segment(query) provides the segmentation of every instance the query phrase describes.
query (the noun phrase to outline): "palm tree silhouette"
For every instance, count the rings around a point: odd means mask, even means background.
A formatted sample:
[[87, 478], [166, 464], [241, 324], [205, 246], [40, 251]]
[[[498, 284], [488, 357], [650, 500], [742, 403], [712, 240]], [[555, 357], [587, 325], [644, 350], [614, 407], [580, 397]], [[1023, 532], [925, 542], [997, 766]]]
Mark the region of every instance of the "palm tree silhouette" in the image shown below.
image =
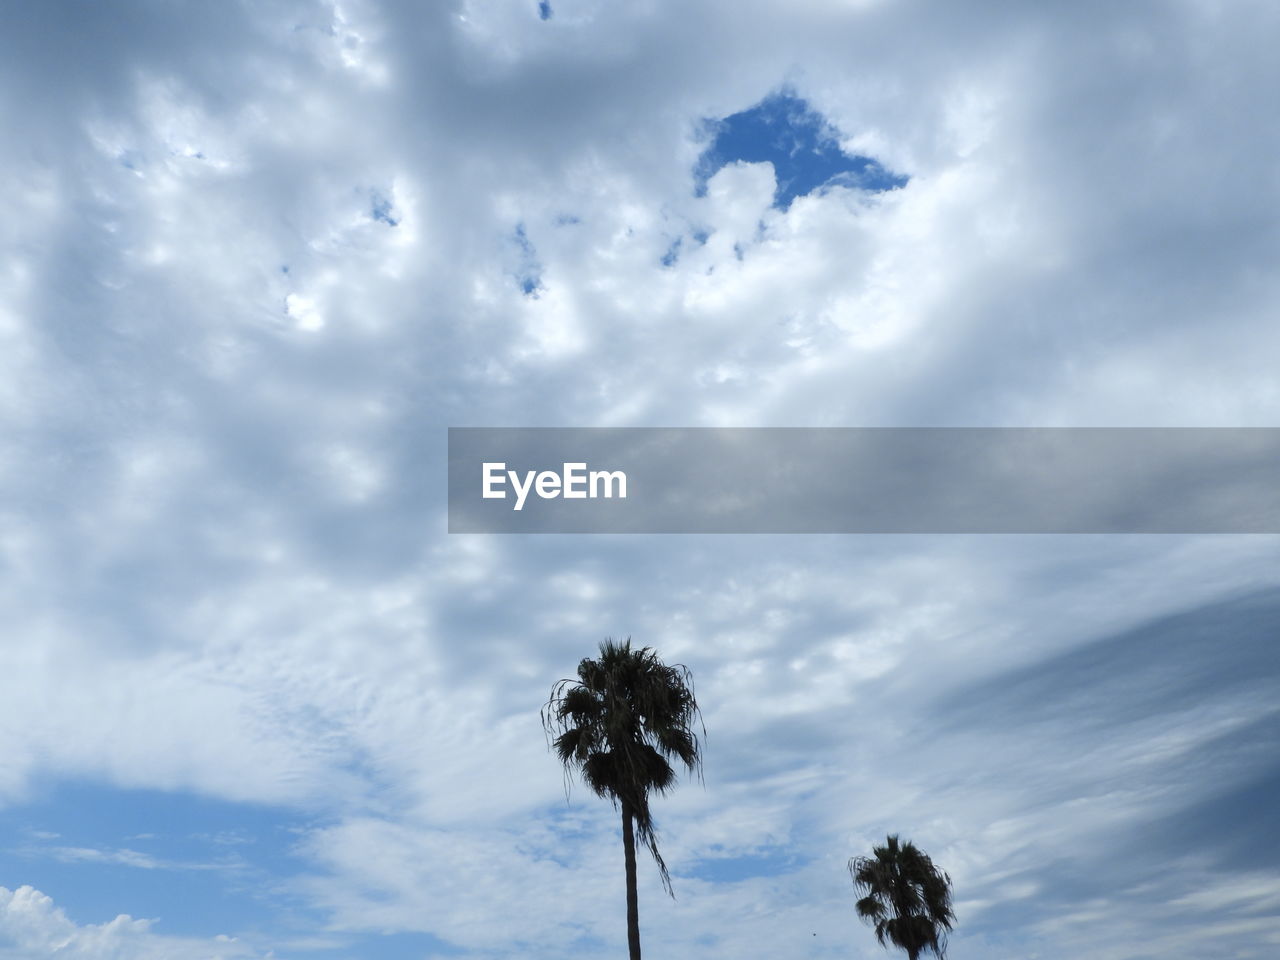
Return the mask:
[[857, 915], [874, 925], [877, 939], [881, 945], [893, 944], [905, 950], [910, 960], [917, 960], [924, 953], [931, 951], [941, 960], [945, 957], [946, 940], [945, 932], [951, 930], [955, 919], [951, 904], [950, 877], [936, 868], [931, 859], [911, 842], [900, 844], [898, 835], [889, 835], [884, 846], [873, 847], [873, 857], [855, 857], [850, 860], [848, 866], [856, 890], [862, 895], [856, 904]]
[[600, 646], [599, 659], [584, 658], [577, 667], [577, 680], [565, 679], [555, 683], [541, 717], [553, 750], [566, 767], [566, 776], [576, 770], [590, 790], [621, 808], [626, 879], [629, 960], [640, 960], [636, 866], [636, 836], [648, 849], [659, 868], [664, 887], [673, 897], [669, 874], [658, 849], [657, 836], [649, 805], [650, 792], [665, 793], [676, 784], [677, 774], [670, 761], [679, 761], [692, 773], [701, 769], [701, 747], [694, 723], [705, 733], [689, 670], [682, 665], [665, 665], [649, 647], [633, 649], [629, 638], [621, 645], [608, 638]]

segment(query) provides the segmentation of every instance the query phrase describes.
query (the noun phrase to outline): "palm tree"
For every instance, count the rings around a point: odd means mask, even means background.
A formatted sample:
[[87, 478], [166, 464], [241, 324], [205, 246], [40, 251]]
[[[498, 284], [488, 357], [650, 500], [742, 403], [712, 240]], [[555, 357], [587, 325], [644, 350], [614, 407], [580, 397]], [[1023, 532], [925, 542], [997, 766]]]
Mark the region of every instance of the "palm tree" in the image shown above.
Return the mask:
[[658, 849], [657, 836], [649, 804], [650, 793], [666, 794], [676, 783], [677, 775], [671, 761], [679, 761], [692, 773], [701, 769], [701, 745], [694, 726], [703, 727], [690, 673], [683, 665], [665, 665], [649, 647], [633, 649], [629, 638], [621, 645], [608, 638], [600, 646], [599, 659], [584, 658], [577, 667], [577, 680], [563, 679], [554, 685], [541, 717], [553, 749], [569, 773], [577, 770], [585, 784], [599, 796], [608, 798], [621, 810], [626, 879], [629, 960], [640, 960], [636, 866], [636, 836], [647, 847], [658, 866], [665, 890], [673, 896], [669, 874]]
[[889, 835], [884, 846], [873, 847], [873, 857], [856, 857], [851, 859], [848, 866], [856, 890], [862, 895], [856, 905], [857, 915], [874, 925], [876, 936], [881, 945], [893, 944], [905, 950], [910, 960], [917, 960], [924, 953], [931, 951], [941, 960], [945, 957], [945, 932], [951, 930], [956, 918], [951, 908], [950, 877], [936, 868], [931, 859], [910, 842], [900, 845], [898, 835]]

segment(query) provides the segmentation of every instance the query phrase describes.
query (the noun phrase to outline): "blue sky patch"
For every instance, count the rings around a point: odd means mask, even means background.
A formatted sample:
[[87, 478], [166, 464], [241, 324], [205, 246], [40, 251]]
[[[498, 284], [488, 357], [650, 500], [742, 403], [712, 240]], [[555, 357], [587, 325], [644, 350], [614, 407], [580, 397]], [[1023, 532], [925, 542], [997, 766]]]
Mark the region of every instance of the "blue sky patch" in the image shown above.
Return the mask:
[[400, 221], [394, 214], [394, 207], [390, 200], [377, 191], [373, 191], [371, 195], [371, 205], [370, 216], [376, 221], [384, 223], [391, 227], [396, 227]]
[[536, 251], [527, 236], [523, 223], [516, 226], [513, 238], [519, 254], [515, 276], [522, 292], [527, 296], [535, 296], [543, 288], [541, 280], [542, 267], [537, 258]]
[[677, 237], [671, 244], [661, 259], [661, 262], [664, 267], [672, 267], [678, 260], [682, 244], [682, 237]]
[[10, 887], [20, 879], [49, 895], [79, 923], [101, 923], [121, 914], [160, 919], [159, 933], [213, 935], [271, 922], [282, 905], [277, 894], [269, 894], [283, 878], [298, 872], [302, 865], [293, 852], [303, 822], [287, 812], [273, 808], [221, 801], [188, 793], [123, 789], [85, 783], [65, 783], [37, 794], [30, 803], [0, 809], [0, 848], [23, 867], [8, 878]]
[[904, 186], [909, 178], [888, 171], [873, 158], [845, 153], [840, 146], [838, 131], [804, 100], [789, 92], [778, 92], [748, 109], [711, 123], [716, 135], [695, 166], [695, 196], [705, 196], [708, 180], [726, 165], [739, 161], [751, 163], [769, 162], [773, 165], [777, 184], [773, 201], [773, 207], [786, 211], [794, 199], [833, 186], [843, 186], [874, 192], [882, 192]]
[[422, 960], [426, 958], [460, 956], [465, 955], [468, 951], [430, 934], [418, 932], [400, 932], [363, 935], [354, 939], [349, 948], [350, 953], [334, 951], [316, 952], [315, 956], [335, 960], [343, 956], [375, 957], [379, 960]]
[[769, 877], [792, 872], [805, 864], [801, 858], [781, 847], [767, 847], [753, 853], [736, 856], [717, 856], [713, 847], [712, 855], [701, 859], [692, 868], [680, 871], [681, 875], [712, 882], [736, 882], [759, 877]]

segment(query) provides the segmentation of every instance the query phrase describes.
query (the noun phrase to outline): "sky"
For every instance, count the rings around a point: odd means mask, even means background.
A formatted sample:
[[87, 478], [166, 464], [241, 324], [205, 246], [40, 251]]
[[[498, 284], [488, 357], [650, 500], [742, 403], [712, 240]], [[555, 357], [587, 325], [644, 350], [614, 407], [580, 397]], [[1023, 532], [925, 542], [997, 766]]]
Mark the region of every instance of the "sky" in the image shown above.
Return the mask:
[[951, 960], [1270, 958], [1280, 950], [1280, 707], [1280, 539], [1262, 535], [498, 536], [446, 534], [445, 445], [448, 426], [1280, 427], [1279, 127], [1274, 116], [1280, 8], [1270, 2], [697, 2], [67, 2], [0, 6], [0, 958], [393, 960], [610, 957], [626, 950], [618, 812], [562, 776], [538, 720], [551, 687], [606, 637], [629, 637], [690, 668], [706, 723], [705, 783], [687, 781], [653, 807], [676, 898], [640, 860], [640, 928], [649, 956], [759, 959], [887, 956], [855, 914], [846, 862], [894, 832], [919, 844], [952, 878], [957, 912]]

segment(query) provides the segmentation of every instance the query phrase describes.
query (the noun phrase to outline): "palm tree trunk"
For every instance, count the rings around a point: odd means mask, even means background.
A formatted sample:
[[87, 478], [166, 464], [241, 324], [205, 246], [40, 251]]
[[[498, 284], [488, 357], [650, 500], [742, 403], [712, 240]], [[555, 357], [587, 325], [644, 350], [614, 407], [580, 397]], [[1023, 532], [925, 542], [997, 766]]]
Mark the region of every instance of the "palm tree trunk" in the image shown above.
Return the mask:
[[622, 814], [626, 883], [627, 917], [629, 953], [629, 960], [641, 960], [641, 955], [638, 916], [638, 902], [635, 842], [632, 813], [628, 804], [624, 801], [622, 805]]

